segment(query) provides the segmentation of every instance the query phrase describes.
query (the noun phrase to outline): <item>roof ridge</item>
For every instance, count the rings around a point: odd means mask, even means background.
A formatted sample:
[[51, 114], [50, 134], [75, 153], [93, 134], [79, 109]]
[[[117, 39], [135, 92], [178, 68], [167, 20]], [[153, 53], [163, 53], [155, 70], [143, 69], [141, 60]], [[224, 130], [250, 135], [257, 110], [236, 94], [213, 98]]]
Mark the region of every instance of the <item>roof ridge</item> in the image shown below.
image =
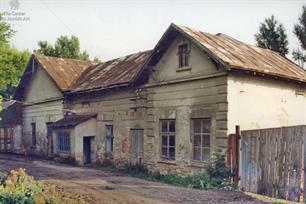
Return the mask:
[[87, 62], [94, 63], [94, 61], [88, 60], [84, 60], [71, 58], [59, 57], [53, 56], [49, 56], [41, 54], [32, 54], [36, 57], [40, 57], [51, 58], [59, 59], [68, 60], [76, 61]]

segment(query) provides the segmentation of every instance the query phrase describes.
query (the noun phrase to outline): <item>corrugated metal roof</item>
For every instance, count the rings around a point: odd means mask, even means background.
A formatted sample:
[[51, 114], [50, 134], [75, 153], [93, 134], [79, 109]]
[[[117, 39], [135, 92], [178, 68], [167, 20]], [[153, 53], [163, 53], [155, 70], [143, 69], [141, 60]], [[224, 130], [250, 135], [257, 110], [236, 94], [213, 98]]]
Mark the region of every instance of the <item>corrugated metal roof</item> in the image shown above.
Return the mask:
[[92, 62], [80, 60], [63, 58], [52, 57], [48, 56], [34, 55], [34, 58], [36, 58], [38, 62], [42, 67], [44, 69], [45, 69], [50, 76], [61, 90], [61, 91], [65, 91], [69, 88], [72, 83], [84, 70], [90, 66], [96, 64]]
[[96, 117], [97, 114], [91, 114], [87, 115], [70, 115], [66, 116], [63, 118], [59, 120], [54, 123], [53, 122], [53, 127], [56, 128], [65, 128], [74, 127], [79, 124], [84, 122], [94, 117]]
[[290, 60], [278, 53], [269, 49], [260, 48], [256, 46], [247, 44], [237, 40], [227, 35], [219, 33], [215, 35], [207, 33], [194, 29], [188, 27], [171, 24], [170, 28], [172, 27], [188, 36], [192, 39], [205, 50], [217, 58], [225, 63], [229, 68], [247, 71], [252, 71], [274, 76], [291, 79], [299, 81], [306, 82], [306, 71]]
[[150, 51], [141, 52], [129, 55], [92, 66], [87, 69], [81, 74], [79, 78], [77, 78], [71, 87], [71, 92], [75, 92], [100, 89], [106, 88], [114, 86], [123, 85], [128, 84], [134, 80], [136, 76], [141, 70], [142, 67], [151, 53], [151, 49]]

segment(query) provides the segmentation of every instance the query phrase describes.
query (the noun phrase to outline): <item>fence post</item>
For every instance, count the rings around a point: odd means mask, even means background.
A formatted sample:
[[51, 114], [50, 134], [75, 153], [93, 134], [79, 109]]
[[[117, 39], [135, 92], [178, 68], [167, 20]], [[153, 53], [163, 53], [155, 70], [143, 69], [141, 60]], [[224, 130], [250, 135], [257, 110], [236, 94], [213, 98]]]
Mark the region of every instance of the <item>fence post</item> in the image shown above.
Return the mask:
[[239, 125], [236, 125], [235, 130], [235, 146], [236, 160], [235, 158], [236, 162], [236, 176], [235, 174], [236, 181], [239, 181], [240, 179], [240, 153], [239, 155], [240, 149], [240, 140], [241, 136], [240, 127]]

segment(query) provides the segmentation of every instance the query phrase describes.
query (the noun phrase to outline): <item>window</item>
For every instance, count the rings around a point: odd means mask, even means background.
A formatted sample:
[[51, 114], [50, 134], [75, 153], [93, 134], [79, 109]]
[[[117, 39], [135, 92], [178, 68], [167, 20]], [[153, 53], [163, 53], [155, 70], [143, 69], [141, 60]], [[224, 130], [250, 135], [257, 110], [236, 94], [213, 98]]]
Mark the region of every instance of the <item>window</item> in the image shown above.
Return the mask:
[[113, 125], [106, 125], [106, 150], [107, 153], [112, 153], [113, 151], [113, 137], [114, 139], [113, 132]]
[[201, 161], [205, 161], [209, 159], [210, 155], [210, 147], [211, 127], [211, 120], [209, 119], [193, 119], [192, 122], [192, 127], [193, 149], [193, 160]]
[[165, 159], [174, 160], [175, 160], [175, 120], [161, 120], [160, 122], [160, 126], [161, 144], [161, 158]]
[[189, 65], [189, 47], [187, 43], [185, 43], [178, 46], [178, 53], [179, 63], [179, 67], [185, 67]]
[[57, 150], [61, 152], [70, 152], [70, 132], [68, 131], [58, 131], [57, 134]]
[[36, 123], [31, 123], [32, 137], [32, 146], [35, 147], [36, 147]]

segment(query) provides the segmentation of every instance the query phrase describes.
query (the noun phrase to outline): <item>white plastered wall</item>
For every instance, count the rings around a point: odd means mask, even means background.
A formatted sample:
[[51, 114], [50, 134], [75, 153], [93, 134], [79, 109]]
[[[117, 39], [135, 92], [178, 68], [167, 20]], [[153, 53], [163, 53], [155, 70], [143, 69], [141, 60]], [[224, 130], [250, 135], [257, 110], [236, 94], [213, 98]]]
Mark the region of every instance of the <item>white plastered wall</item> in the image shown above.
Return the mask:
[[306, 89], [303, 85], [285, 81], [263, 78], [252, 76], [230, 75], [228, 78], [228, 132], [230, 134], [235, 132], [235, 126], [240, 125], [241, 130], [257, 129], [279, 127], [285, 126], [304, 125], [306, 124]]

